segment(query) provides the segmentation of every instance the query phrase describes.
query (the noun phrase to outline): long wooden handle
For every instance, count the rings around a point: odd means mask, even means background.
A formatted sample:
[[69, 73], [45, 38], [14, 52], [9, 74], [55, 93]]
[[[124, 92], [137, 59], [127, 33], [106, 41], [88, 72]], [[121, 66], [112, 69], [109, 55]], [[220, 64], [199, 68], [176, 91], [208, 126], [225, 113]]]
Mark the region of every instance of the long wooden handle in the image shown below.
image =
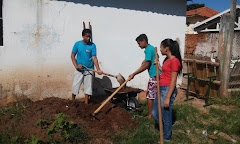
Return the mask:
[[[157, 63], [156, 68], [156, 73], [157, 85], [157, 89], [158, 103], [159, 118], [159, 122], [160, 136], [160, 143], [163, 144], [163, 133], [162, 118], [161, 105], [160, 92], [159, 77], [159, 66]], [[155, 59], [158, 59], [157, 48], [156, 46], [155, 49]]]
[[[96, 109], [92, 115], [95, 116], [102, 108], [103, 107], [104, 107], [109, 100], [119, 91], [121, 90], [121, 87], [122, 89], [125, 85], [130, 79], [129, 77], [114, 93], [111, 94], [113, 95], [111, 95], [99, 106], [97, 110]], [[136, 70], [137, 72], [142, 66], [142, 65]]]
[[94, 111], [93, 116], [94, 116], [105, 106], [108, 101], [110, 101], [111, 98], [120, 90], [121, 90], [121, 88], [125, 86], [125, 85], [130, 79], [129, 77], [114, 93], [112, 93], [112, 95], [107, 98], [98, 108], [98, 109]]
[[[103, 72], [103, 74], [108, 76], [115, 77], [116, 77], [116, 76], [106, 73]], [[90, 71], [97, 72], [97, 70], [89, 69], [85, 67], [86, 69]]]

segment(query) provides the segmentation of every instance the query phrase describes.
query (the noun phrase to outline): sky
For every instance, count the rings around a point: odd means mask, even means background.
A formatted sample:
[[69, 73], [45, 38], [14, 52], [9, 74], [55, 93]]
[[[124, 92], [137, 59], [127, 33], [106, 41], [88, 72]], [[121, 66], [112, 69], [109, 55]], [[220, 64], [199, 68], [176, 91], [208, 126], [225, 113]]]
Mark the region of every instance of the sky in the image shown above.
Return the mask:
[[[217, 11], [221, 12], [225, 10], [230, 8], [231, 2], [230, 0], [194, 0], [186, 2], [189, 4], [193, 4], [197, 3], [201, 4], [205, 4], [205, 6], [206, 6]], [[237, 4], [240, 4], [240, 0], [237, 0]]]

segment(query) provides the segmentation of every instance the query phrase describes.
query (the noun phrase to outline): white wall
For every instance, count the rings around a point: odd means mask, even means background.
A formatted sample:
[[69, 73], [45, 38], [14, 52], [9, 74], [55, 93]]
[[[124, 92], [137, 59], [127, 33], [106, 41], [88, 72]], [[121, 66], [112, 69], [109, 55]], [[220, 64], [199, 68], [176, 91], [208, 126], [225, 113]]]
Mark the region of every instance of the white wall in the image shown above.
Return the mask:
[[[150, 44], [158, 47], [158, 53], [160, 43], [164, 38], [180, 39], [180, 44], [183, 55], [184, 51], [185, 29], [186, 20], [185, 18], [186, 0], [130, 0], [115, 1], [107, 0], [68, 0], [64, 1], [44, 0], [3, 0], [4, 47], [0, 48], [0, 100], [9, 97], [27, 96], [35, 100], [51, 96], [66, 98], [70, 97], [71, 93], [71, 82], [74, 69], [70, 57], [72, 47], [76, 41], [81, 40], [82, 22], [85, 21], [87, 26], [89, 21], [91, 22], [93, 34], [93, 41], [97, 47], [97, 53], [101, 69], [105, 72], [115, 74], [121, 73], [126, 78], [139, 67], [144, 57], [144, 51], [139, 48], [135, 40], [138, 35], [142, 33], [147, 34]], [[128, 85], [139, 88], [146, 89], [149, 77], [147, 71], [135, 77]], [[105, 76], [103, 81], [101, 76], [97, 76], [104, 86], [110, 86], [115, 87], [119, 85], [115, 79], [111, 78], [111, 83]], [[99, 86], [97, 83], [94, 89], [100, 95]], [[163, 61], [163, 57], [160, 57], [160, 61]]]

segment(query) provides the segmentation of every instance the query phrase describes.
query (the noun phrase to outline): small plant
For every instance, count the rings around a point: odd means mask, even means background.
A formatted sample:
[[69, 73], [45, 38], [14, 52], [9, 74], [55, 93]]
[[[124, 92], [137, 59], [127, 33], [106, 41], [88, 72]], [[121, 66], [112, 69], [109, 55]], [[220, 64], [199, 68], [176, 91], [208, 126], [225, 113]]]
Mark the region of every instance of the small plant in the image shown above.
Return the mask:
[[33, 135], [32, 135], [30, 139], [26, 139], [24, 142], [24, 143], [29, 144], [38, 144], [42, 143], [41, 139], [36, 137]]
[[36, 124], [42, 128], [44, 129], [48, 127], [49, 123], [45, 120], [43, 119], [39, 119]]
[[65, 120], [65, 118], [69, 118], [69, 116], [67, 115], [62, 114], [64, 113], [59, 113], [56, 117], [55, 121], [53, 122], [47, 131], [47, 135], [49, 135], [56, 132], [60, 134], [64, 137], [65, 140], [68, 140], [70, 136], [69, 131], [72, 127], [72, 123], [70, 120], [69, 122]]
[[0, 109], [0, 117], [6, 115], [6, 114], [10, 115], [10, 118], [12, 118], [16, 116], [19, 116], [23, 114], [23, 108], [24, 110], [27, 106], [26, 104], [20, 103], [22, 104], [16, 103], [15, 104], [7, 105], [9, 106]]
[[81, 125], [74, 124], [70, 121], [65, 120], [68, 118], [70, 118], [71, 117], [62, 113], [59, 113], [56, 117], [51, 125], [46, 120], [42, 119], [38, 120], [37, 124], [41, 127], [44, 128], [49, 127], [47, 130], [47, 134], [49, 137], [49, 142], [52, 143], [58, 143], [58, 141], [54, 138], [53, 134], [56, 133], [60, 134], [64, 139], [64, 141], [69, 141], [73, 143], [78, 143], [80, 142], [85, 143], [88, 139], [89, 138], [88, 135], [82, 127], [79, 126]]

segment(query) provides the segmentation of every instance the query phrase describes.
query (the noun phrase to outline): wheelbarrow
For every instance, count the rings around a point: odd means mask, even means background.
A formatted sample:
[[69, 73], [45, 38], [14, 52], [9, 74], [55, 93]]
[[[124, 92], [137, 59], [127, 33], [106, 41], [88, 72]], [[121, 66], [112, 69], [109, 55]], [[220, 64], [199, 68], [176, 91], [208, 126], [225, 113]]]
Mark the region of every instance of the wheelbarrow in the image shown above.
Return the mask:
[[[136, 98], [141, 91], [143, 91], [143, 90], [135, 88], [129, 87], [125, 87], [125, 88], [120, 90], [111, 100], [110, 102], [115, 103], [121, 101], [125, 103], [126, 104], [126, 108], [129, 110], [134, 111], [138, 109], [140, 109], [140, 107], [141, 107]], [[118, 88], [105, 88], [104, 91], [109, 95], [110, 95]]]

